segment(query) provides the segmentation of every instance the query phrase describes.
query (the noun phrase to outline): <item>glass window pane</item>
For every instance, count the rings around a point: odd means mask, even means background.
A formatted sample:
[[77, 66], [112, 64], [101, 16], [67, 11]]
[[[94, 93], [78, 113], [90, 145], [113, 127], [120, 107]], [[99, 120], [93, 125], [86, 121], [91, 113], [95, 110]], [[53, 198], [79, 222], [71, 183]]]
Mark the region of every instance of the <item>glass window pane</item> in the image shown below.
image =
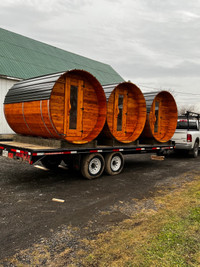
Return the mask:
[[70, 90], [70, 103], [71, 107], [69, 117], [69, 129], [77, 129], [77, 110], [78, 102], [77, 104], [78, 98], [78, 86], [71, 85]]
[[189, 121], [189, 122], [186, 120], [180, 120], [182, 121], [178, 121], [177, 124], [177, 129], [186, 129], [190, 128], [188, 129], [198, 130], [197, 121]]
[[124, 97], [123, 95], [119, 95], [118, 100], [118, 106], [119, 112], [117, 120], [117, 131], [122, 131], [122, 126], [123, 110], [123, 97]]
[[159, 117], [158, 119], [159, 111], [159, 102], [156, 102], [155, 105], [155, 115], [156, 119], [154, 127], [154, 132], [157, 133], [158, 131], [158, 121]]

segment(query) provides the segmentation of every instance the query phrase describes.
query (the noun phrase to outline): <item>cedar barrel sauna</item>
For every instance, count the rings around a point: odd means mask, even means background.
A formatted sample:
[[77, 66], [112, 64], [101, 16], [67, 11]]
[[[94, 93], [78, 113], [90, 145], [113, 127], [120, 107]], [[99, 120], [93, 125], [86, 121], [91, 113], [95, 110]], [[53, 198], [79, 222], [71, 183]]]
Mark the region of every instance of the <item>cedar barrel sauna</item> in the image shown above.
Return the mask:
[[165, 142], [169, 141], [172, 137], [176, 129], [178, 116], [177, 107], [174, 97], [167, 91], [163, 91], [159, 92], [156, 92], [144, 93], [145, 101], [146, 99], [147, 113], [147, 119], [144, 130], [142, 134], [141, 139], [155, 139], [159, 142]]
[[121, 82], [123, 83], [112, 85], [107, 85], [103, 86], [106, 95], [107, 101], [107, 117], [106, 124], [103, 131], [103, 134], [110, 138], [114, 138], [118, 141], [124, 143], [129, 143], [135, 141], [140, 135], [145, 125], [146, 119], [146, 106], [145, 99], [140, 89], [134, 84], [130, 82]]
[[16, 133], [24, 135], [37, 136], [48, 138], [64, 139], [70, 143], [79, 144], [83, 144], [91, 141], [96, 138], [101, 131], [105, 123], [106, 117], [106, 98], [102, 87], [96, 78], [86, 71], [80, 70], [72, 70], [65, 72], [57, 73], [25, 80], [17, 83], [9, 90], [5, 98], [4, 105], [4, 111], [7, 121], [10, 126]]

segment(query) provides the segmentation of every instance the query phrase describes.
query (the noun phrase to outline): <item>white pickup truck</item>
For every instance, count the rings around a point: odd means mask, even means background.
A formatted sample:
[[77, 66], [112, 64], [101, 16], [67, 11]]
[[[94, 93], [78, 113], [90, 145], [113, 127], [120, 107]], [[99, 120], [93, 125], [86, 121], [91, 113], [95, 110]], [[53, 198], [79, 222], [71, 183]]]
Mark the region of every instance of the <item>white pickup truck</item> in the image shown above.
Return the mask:
[[[177, 127], [174, 136], [172, 137], [172, 141], [175, 141], [175, 151], [179, 152], [181, 151], [186, 152], [190, 155], [195, 158], [199, 155], [198, 154], [200, 143], [200, 126], [199, 121], [200, 115], [196, 113], [187, 112], [187, 113], [184, 118], [183, 116], [179, 117], [177, 124]], [[189, 116], [192, 115], [194, 116]]]

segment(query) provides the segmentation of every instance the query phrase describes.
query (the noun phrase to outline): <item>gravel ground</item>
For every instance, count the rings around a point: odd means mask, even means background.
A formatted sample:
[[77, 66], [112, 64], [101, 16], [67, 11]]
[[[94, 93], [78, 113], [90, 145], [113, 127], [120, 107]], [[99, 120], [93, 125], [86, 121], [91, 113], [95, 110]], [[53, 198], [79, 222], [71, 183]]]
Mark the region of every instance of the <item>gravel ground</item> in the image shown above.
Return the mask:
[[[98, 179], [90, 181], [83, 179], [78, 173], [67, 170], [61, 168], [56, 172], [42, 170], [24, 163], [20, 163], [6, 158], [0, 158], [1, 171], [0, 176], [0, 230], [1, 236], [0, 263], [4, 266], [16, 266], [20, 263], [25, 265], [32, 265], [37, 254], [38, 265], [48, 266], [50, 261], [68, 248], [70, 248], [69, 256], [75, 256], [76, 249], [81, 247], [79, 240], [85, 237], [92, 238], [97, 234], [116, 224], [142, 209], [157, 209], [151, 197], [157, 192], [161, 190], [173, 190], [181, 185], [186, 181], [190, 181], [200, 173], [200, 169], [199, 158], [195, 159], [178, 156], [172, 156], [162, 161], [152, 161], [147, 153], [143, 155], [132, 155], [126, 156], [125, 167], [123, 173], [113, 177], [105, 175]], [[64, 203], [55, 202], [51, 201], [53, 197], [65, 200]], [[11, 264], [11, 258], [15, 259], [15, 263]]]

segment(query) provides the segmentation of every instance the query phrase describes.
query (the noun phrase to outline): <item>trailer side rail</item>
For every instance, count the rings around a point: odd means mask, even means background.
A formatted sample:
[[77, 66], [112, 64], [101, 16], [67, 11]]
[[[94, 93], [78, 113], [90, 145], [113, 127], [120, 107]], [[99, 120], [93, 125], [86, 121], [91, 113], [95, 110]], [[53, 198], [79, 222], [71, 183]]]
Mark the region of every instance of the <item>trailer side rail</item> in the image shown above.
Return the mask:
[[162, 145], [164, 144], [158, 145], [152, 145], [120, 147], [111, 147], [107, 146], [96, 148], [90, 149], [92, 148], [86, 148], [70, 149], [62, 148], [64, 149], [58, 148], [60, 149], [52, 148], [42, 149], [26, 148], [22, 146], [18, 146], [18, 147], [12, 145], [12, 142], [3, 142], [1, 143], [0, 144], [0, 154], [1, 156], [10, 158], [15, 159], [20, 159], [27, 162], [32, 165], [33, 164], [41, 158], [45, 156], [55, 156], [70, 155], [81, 154], [102, 153], [120, 152], [123, 154], [129, 154], [152, 153], [158, 153], [158, 151], [167, 150], [173, 150], [174, 148], [174, 144], [168, 145]]

